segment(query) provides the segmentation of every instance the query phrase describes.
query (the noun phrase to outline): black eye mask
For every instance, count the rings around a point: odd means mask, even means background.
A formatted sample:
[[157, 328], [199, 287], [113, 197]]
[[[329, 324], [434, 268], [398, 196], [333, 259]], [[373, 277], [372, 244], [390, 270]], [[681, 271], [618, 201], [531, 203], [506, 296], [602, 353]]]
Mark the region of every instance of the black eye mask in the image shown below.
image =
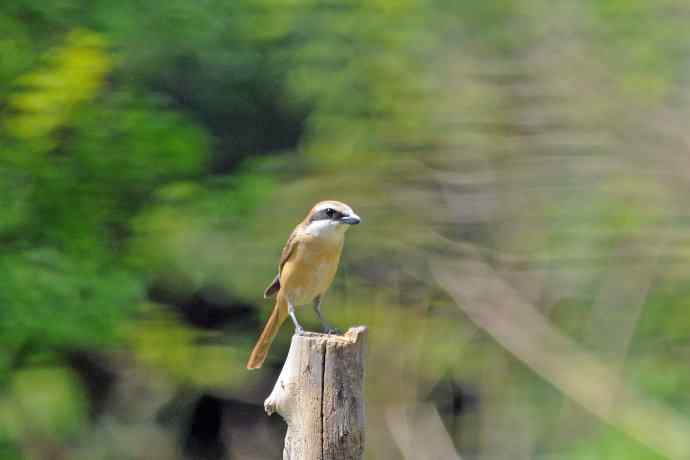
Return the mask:
[[[321, 220], [338, 220], [342, 218], [344, 214], [331, 208], [327, 208], [321, 210], [317, 212], [310, 218], [310, 222]], [[328, 214], [330, 210], [330, 215]]]

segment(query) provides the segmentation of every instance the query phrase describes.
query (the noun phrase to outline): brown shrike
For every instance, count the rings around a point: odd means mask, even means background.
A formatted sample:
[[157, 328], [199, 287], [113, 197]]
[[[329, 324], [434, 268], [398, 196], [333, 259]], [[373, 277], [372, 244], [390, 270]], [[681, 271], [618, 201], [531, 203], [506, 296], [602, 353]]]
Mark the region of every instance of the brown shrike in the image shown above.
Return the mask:
[[336, 201], [323, 201], [314, 206], [303, 221], [294, 229], [282, 251], [277, 275], [264, 294], [265, 299], [277, 293], [276, 304], [251, 354], [247, 366], [248, 370], [261, 368], [269, 349], [283, 322], [289, 315], [298, 334], [303, 334], [304, 330], [295, 316], [295, 306], [312, 303], [325, 331], [330, 333], [335, 331], [325, 319], [320, 310], [322, 297], [330, 286], [336, 273], [343, 246], [345, 233], [349, 226], [360, 223], [360, 219], [347, 204]]

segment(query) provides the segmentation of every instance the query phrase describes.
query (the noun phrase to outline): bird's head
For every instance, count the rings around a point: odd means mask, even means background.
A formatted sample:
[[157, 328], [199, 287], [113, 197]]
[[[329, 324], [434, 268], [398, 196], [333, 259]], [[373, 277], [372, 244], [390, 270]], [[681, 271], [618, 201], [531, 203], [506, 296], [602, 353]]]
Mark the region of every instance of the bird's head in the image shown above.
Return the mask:
[[312, 235], [323, 237], [342, 235], [350, 226], [359, 224], [361, 221], [360, 217], [354, 212], [350, 206], [338, 201], [329, 200], [317, 203], [310, 211], [305, 221], [305, 232]]

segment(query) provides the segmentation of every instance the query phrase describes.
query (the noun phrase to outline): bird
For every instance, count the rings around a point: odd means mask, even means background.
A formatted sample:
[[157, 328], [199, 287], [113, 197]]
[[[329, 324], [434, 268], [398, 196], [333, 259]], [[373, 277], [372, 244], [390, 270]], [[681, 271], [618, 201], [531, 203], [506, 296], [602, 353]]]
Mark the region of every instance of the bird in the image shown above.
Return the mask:
[[349, 205], [339, 201], [329, 200], [320, 202], [313, 206], [305, 218], [296, 226], [282, 250], [277, 275], [264, 292], [264, 298], [276, 297], [275, 305], [253, 350], [247, 363], [247, 369], [257, 369], [261, 367], [267, 355], [271, 345], [281, 326], [288, 316], [292, 319], [296, 335], [304, 335], [304, 328], [298, 323], [294, 308], [311, 302], [325, 332], [330, 333], [338, 333], [322, 315], [321, 304], [324, 295], [329, 288], [337, 271], [342, 250], [346, 231], [352, 226], [360, 223], [361, 219]]

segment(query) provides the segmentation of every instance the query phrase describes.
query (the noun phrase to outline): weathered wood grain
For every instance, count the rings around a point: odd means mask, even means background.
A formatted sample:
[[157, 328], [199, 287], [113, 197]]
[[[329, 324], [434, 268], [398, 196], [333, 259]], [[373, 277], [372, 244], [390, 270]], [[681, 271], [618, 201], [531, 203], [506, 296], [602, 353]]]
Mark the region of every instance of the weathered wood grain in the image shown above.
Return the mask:
[[284, 460], [355, 460], [363, 458], [365, 430], [365, 420], [363, 386], [364, 382], [364, 358], [366, 346], [366, 327], [351, 328], [346, 334], [340, 336], [310, 333], [300, 336], [293, 336], [290, 349], [281, 373], [271, 393], [265, 402], [265, 409], [269, 415], [276, 412], [284, 418], [288, 425], [283, 456]]

